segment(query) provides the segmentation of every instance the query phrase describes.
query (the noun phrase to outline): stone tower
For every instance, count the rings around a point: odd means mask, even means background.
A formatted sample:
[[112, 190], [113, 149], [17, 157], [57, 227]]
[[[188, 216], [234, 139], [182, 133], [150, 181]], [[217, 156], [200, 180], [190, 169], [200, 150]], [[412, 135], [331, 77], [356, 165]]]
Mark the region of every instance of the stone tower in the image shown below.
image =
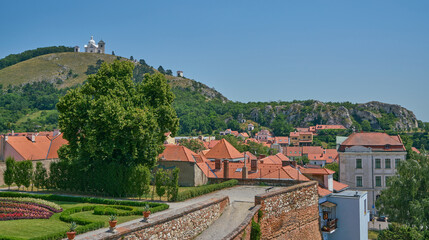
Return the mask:
[[98, 43], [98, 51], [99, 53], [103, 53], [104, 55], [105, 51], [105, 42], [102, 40], [101, 39]]

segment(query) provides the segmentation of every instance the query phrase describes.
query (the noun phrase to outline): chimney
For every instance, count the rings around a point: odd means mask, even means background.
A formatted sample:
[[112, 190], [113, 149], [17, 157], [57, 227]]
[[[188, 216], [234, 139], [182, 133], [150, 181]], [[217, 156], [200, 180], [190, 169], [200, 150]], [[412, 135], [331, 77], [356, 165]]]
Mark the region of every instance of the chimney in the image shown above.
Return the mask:
[[258, 160], [251, 160], [251, 170], [252, 172], [256, 172], [258, 168]]
[[36, 137], [33, 133], [31, 136], [31, 141], [34, 143], [36, 139]]
[[215, 170], [220, 170], [221, 169], [221, 165], [222, 161], [221, 159], [215, 159]]
[[247, 179], [248, 177], [248, 172], [247, 167], [245, 164], [244, 167], [242, 169], [242, 179]]
[[13, 137], [14, 134], [14, 130], [11, 131]]
[[229, 160], [225, 160], [223, 161], [224, 167], [224, 179], [228, 179], [229, 177]]
[[61, 133], [59, 129], [54, 129], [53, 133], [53, 137], [55, 137], [59, 135], [61, 134], [59, 133]]
[[266, 155], [259, 155], [259, 158], [257, 159], [262, 159], [266, 157]]

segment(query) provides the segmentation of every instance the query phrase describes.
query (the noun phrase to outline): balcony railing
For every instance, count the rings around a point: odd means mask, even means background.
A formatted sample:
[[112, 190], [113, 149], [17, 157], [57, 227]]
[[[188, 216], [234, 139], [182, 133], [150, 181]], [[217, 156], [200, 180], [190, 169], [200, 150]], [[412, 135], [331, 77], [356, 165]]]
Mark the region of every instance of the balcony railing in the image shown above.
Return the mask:
[[328, 219], [327, 221], [326, 219], [326, 224], [322, 227], [322, 231], [327, 232], [333, 232], [337, 227], [337, 219]]

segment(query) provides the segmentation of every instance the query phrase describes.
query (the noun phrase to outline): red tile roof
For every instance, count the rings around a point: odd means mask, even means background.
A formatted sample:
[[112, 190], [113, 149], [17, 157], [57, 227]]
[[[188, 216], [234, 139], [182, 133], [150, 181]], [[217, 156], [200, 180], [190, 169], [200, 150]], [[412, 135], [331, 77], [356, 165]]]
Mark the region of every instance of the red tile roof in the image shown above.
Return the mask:
[[233, 147], [229, 142], [224, 139], [221, 139], [219, 143], [214, 146], [205, 156], [209, 159], [232, 159], [243, 158], [243, 154]]
[[208, 142], [205, 142], [203, 143], [206, 148], [209, 149], [213, 148], [217, 143], [219, 143], [220, 140], [212, 140]]
[[290, 137], [299, 137], [300, 133], [301, 132], [290, 132]]
[[285, 136], [281, 136], [277, 137], [274, 137], [273, 142], [279, 144], [288, 144], [289, 142], [289, 138]]
[[304, 155], [309, 154], [323, 154], [324, 149], [322, 147], [318, 146], [303, 146], [302, 148], [302, 152]]
[[336, 192], [340, 192], [340, 191], [344, 190], [349, 187], [349, 185], [342, 183], [341, 183], [337, 181], [333, 180], [333, 187]]
[[33, 143], [31, 140], [31, 133], [26, 136], [8, 136], [7, 144], [11, 146], [23, 159], [28, 160], [33, 160], [54, 159], [58, 158], [57, 150], [63, 145], [69, 143], [64, 139], [63, 139], [61, 134], [55, 137], [52, 137], [52, 132], [44, 132], [39, 136], [34, 136], [35, 141]]
[[305, 132], [309, 131], [309, 128], [296, 128], [296, 131], [299, 132]]
[[[370, 147], [376, 150], [389, 151], [405, 151], [405, 148], [400, 137], [398, 135], [394, 136], [391, 136], [385, 133], [373, 132], [367, 133], [354, 133], [349, 136], [340, 146], [339, 151], [345, 151], [345, 147], [360, 146]], [[387, 144], [390, 147], [386, 148]]]
[[347, 129], [342, 125], [316, 125], [315, 129], [318, 130], [334, 129]]
[[332, 192], [327, 189], [323, 188], [319, 186], [318, 187], [318, 195], [321, 197], [327, 196], [328, 195], [332, 193]]
[[417, 148], [413, 147], [411, 148], [412, 150], [413, 151], [417, 153], [420, 154], [420, 152]]
[[249, 136], [246, 132], [241, 132], [243, 133], [238, 134], [246, 138], [250, 137]]
[[329, 169], [323, 168], [307, 168], [299, 167], [300, 171], [304, 174], [319, 175], [330, 175], [335, 173], [335, 171]]
[[302, 155], [302, 147], [286, 147], [284, 148], [285, 150], [286, 156], [293, 157], [303, 156]]
[[165, 146], [164, 152], [159, 155], [159, 161], [174, 161], [191, 162], [195, 162], [205, 175], [209, 176], [209, 169], [206, 163], [207, 162], [208, 162], [207, 158], [205, 158], [205, 156], [201, 154], [197, 154], [184, 146], [169, 144]]

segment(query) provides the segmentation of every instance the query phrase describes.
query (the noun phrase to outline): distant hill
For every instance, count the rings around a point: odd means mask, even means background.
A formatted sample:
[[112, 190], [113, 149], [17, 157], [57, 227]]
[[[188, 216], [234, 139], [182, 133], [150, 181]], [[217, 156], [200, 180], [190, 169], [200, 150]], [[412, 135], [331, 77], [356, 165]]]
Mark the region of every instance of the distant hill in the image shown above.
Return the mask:
[[[270, 128], [278, 135], [287, 135], [292, 127], [303, 127], [318, 124], [341, 124], [350, 129], [369, 131], [374, 130], [407, 131], [417, 128], [419, 123], [412, 112], [398, 105], [376, 102], [371, 102], [363, 104], [356, 104], [348, 102], [329, 102], [325, 103], [315, 100], [284, 102], [255, 102], [245, 103], [229, 101], [226, 97], [214, 89], [200, 82], [190, 79], [166, 75], [167, 80], [176, 96], [174, 106], [180, 120], [180, 134], [187, 135], [208, 134], [228, 128], [238, 130], [246, 125], [242, 122], [256, 123], [260, 127]], [[0, 84], [7, 93], [0, 104], [0, 121], [0, 131], [4, 131], [9, 124], [16, 129], [32, 129], [33, 124], [42, 129], [46, 126], [52, 127], [58, 114], [55, 109], [57, 98], [65, 93], [64, 89], [84, 82], [90, 74], [96, 73], [102, 62], [113, 62], [116, 58], [127, 62], [132, 60], [108, 54], [64, 52], [43, 55], [12, 65], [0, 70]], [[134, 82], [142, 81], [144, 73], [153, 73], [158, 71], [147, 64], [143, 59], [134, 65]], [[20, 94], [19, 114], [12, 114], [16, 108], [16, 100], [12, 101], [16, 94]], [[42, 81], [46, 83], [11, 89], [9, 86], [21, 86], [27, 83], [36, 83]], [[27, 100], [26, 92], [32, 93], [32, 88], [36, 88], [39, 92], [32, 98]], [[43, 87], [51, 87], [50, 92], [40, 92]]]
[[[132, 61], [128, 59], [108, 54], [64, 52], [62, 53], [56, 53], [48, 54], [36, 57], [30, 59], [13, 65], [0, 70], [0, 83], [5, 87], [12, 85], [16, 85], [45, 80], [55, 84], [58, 88], [71, 87], [77, 84], [81, 84], [87, 79], [88, 75], [96, 72], [101, 61], [110, 63], [117, 59]], [[180, 88], [198, 92], [209, 99], [216, 98], [226, 101], [227, 99], [221, 94], [215, 90], [199, 82], [187, 78], [177, 77], [167, 75], [170, 85], [174, 88]], [[147, 72], [154, 72], [158, 71], [147, 65], [143, 67], [141, 63], [136, 63], [136, 68], [134, 72], [134, 77], [142, 79], [143, 74]]]

